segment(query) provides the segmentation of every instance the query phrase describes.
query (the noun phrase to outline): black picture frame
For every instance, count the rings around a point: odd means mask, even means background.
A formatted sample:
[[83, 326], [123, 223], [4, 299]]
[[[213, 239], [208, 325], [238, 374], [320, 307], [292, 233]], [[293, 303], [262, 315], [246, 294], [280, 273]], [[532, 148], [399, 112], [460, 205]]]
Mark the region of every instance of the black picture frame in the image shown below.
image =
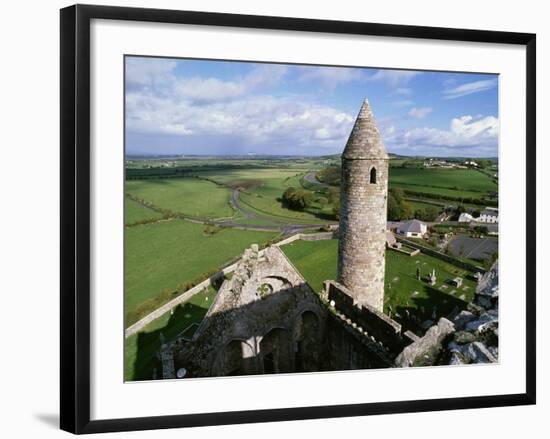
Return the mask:
[[[120, 431], [311, 419], [330, 417], [342, 417], [535, 404], [536, 398], [536, 284], [535, 172], [536, 156], [536, 38], [535, 34], [368, 23], [185, 11], [82, 5], [74, 5], [60, 11], [61, 157], [61, 276], [60, 425], [62, 429], [76, 434]], [[90, 133], [90, 23], [92, 19], [119, 20], [297, 31], [456, 41], [512, 44], [526, 46], [526, 189], [526, 293], [526, 393], [503, 395], [324, 406], [213, 413], [188, 414], [120, 419], [90, 420]]]

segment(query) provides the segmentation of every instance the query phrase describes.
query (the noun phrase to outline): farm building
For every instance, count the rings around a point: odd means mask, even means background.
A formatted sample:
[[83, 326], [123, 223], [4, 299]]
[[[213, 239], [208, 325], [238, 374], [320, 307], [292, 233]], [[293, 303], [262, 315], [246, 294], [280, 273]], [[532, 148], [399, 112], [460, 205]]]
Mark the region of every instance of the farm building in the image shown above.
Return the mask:
[[397, 228], [397, 233], [398, 233], [407, 237], [423, 237], [427, 232], [427, 225], [424, 223], [416, 219], [414, 219], [401, 223]]
[[481, 213], [477, 221], [485, 223], [498, 223], [499, 219], [498, 210], [497, 208], [490, 207], [486, 207]]
[[468, 223], [472, 221], [473, 220], [473, 216], [471, 214], [464, 212], [460, 214], [458, 221], [460, 223]]

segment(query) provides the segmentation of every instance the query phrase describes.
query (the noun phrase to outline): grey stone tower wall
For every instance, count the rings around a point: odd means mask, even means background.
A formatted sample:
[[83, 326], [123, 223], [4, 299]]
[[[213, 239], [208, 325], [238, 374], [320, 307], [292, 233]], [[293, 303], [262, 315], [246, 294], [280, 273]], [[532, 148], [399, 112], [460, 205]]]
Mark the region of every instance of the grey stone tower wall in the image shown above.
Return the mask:
[[[342, 167], [338, 263], [338, 281], [348, 288], [357, 302], [370, 305], [379, 311], [383, 311], [384, 295], [385, 252], [387, 212], [388, 160], [370, 109], [365, 101], [342, 157]], [[373, 167], [376, 168], [376, 183], [370, 183], [370, 172]]]

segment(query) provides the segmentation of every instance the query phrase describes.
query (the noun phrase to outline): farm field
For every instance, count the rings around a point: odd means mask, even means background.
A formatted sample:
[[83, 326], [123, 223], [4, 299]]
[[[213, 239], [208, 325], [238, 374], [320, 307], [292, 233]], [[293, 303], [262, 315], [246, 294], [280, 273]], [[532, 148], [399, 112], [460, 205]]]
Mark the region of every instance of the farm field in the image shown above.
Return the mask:
[[480, 198], [488, 192], [493, 191], [497, 191], [498, 187], [491, 178], [484, 174], [475, 170], [469, 169], [435, 169], [413, 168], [390, 168], [389, 182], [391, 187], [399, 187], [413, 191], [446, 195], [461, 197], [467, 197]]
[[427, 194], [431, 194], [435, 195], [455, 197], [460, 198], [480, 198], [486, 194], [483, 192], [478, 192], [439, 187], [432, 187], [428, 186], [414, 185], [399, 183], [393, 183], [390, 178], [389, 185], [390, 188], [398, 188], [409, 191], [419, 192]]
[[435, 208], [438, 212], [442, 212], [443, 211], [443, 207], [441, 206], [429, 203], [425, 203], [420, 201], [413, 201], [406, 199], [406, 202], [410, 205], [413, 210], [413, 212], [418, 209]]
[[171, 179], [163, 179], [131, 180], [126, 182], [125, 191], [134, 197], [150, 202], [157, 207], [177, 213], [195, 216], [219, 218], [232, 216], [234, 213], [230, 205], [230, 191], [211, 182], [192, 178], [173, 178]]
[[[262, 215], [271, 216], [276, 221], [286, 221], [290, 223], [302, 224], [324, 224], [328, 221], [334, 221], [334, 219], [328, 217], [325, 219], [319, 218], [321, 211], [316, 214], [309, 211], [296, 211], [288, 209], [282, 206], [278, 198], [280, 198], [284, 189], [280, 191], [261, 190], [259, 189], [252, 192], [240, 193], [240, 200], [248, 207]], [[329, 211], [326, 212], [328, 216]]]
[[209, 178], [215, 181], [233, 186], [238, 186], [238, 182], [251, 182], [253, 187], [264, 182], [268, 182], [270, 186], [279, 184], [279, 187], [283, 187], [282, 183], [286, 180], [301, 174], [309, 169], [308, 167], [293, 168], [285, 166], [278, 168], [266, 168], [260, 167], [256, 168], [236, 169], [226, 169], [220, 168], [219, 170], [207, 171], [203, 171], [195, 174], [204, 178]]
[[212, 235], [205, 235], [203, 225], [181, 220], [171, 220], [166, 222], [136, 226], [126, 229], [125, 238], [125, 307], [126, 313], [146, 300], [158, 296], [163, 289], [175, 290], [178, 285], [194, 281], [203, 281], [207, 276], [207, 272], [215, 269], [241, 254], [249, 246], [254, 243], [262, 244], [278, 235], [274, 232], [261, 232], [232, 229], [223, 229]]
[[255, 210], [261, 215], [272, 216], [276, 219], [316, 224], [326, 223], [328, 218], [323, 217], [323, 213], [329, 216], [331, 215], [331, 209], [329, 205], [323, 211], [323, 207], [314, 202], [311, 208], [306, 211], [293, 211], [282, 206], [280, 200], [283, 193], [288, 187], [294, 187], [298, 189], [302, 187], [300, 179], [309, 169], [305, 168], [262, 168], [242, 170], [212, 171], [200, 172], [199, 177], [206, 177], [232, 187], [240, 187], [244, 189], [239, 195], [240, 201]]
[[196, 328], [193, 324], [199, 324], [206, 313], [215, 296], [216, 292], [212, 287], [207, 290], [199, 293], [188, 301], [175, 307], [173, 314], [167, 313], [152, 322], [141, 331], [125, 339], [124, 366], [124, 381], [147, 380], [152, 379], [152, 372], [155, 367], [160, 375], [160, 362], [156, 359], [155, 354], [160, 347], [160, 334], [162, 333], [167, 341], [173, 339], [184, 331], [186, 336], [191, 336]]
[[125, 197], [124, 216], [125, 214], [125, 225], [129, 225], [134, 224], [141, 221], [151, 221], [163, 218], [162, 217], [162, 214], [146, 207], [137, 202]]
[[[456, 307], [462, 309], [473, 299], [476, 283], [472, 273], [449, 264], [441, 260], [421, 253], [413, 257], [391, 250], [386, 250], [385, 299], [384, 311], [403, 324], [408, 324], [402, 318], [407, 314], [414, 315], [422, 320], [431, 319], [435, 310], [436, 317], [447, 315]], [[319, 292], [322, 288], [322, 282], [327, 279], [335, 279], [336, 275], [338, 240], [326, 240], [324, 241], [296, 241], [281, 248], [314, 289]], [[426, 277], [431, 270], [435, 268], [437, 280], [436, 284], [433, 288], [424, 280], [420, 281], [416, 279], [416, 269], [420, 267], [422, 279]], [[462, 287], [456, 288], [450, 285], [448, 281], [458, 276], [464, 279]]]
[[[195, 177], [153, 178], [126, 181], [126, 194], [172, 212], [212, 219], [226, 219], [231, 225], [280, 227], [289, 224], [325, 224], [332, 221], [332, 205], [327, 202], [327, 195], [314, 189], [324, 190], [308, 183], [314, 201], [306, 211], [295, 211], [283, 207], [280, 200], [284, 191], [290, 186], [301, 189], [304, 175], [325, 165], [323, 160], [203, 160], [182, 160]], [[134, 224], [162, 219], [162, 215], [127, 197], [125, 201], [125, 222], [128, 226], [125, 233], [125, 311], [140, 314], [143, 308], [160, 306], [159, 302], [169, 299], [178, 287], [202, 281], [214, 270], [240, 255], [252, 243], [264, 244], [280, 233], [214, 227], [207, 234], [205, 225], [177, 219], [142, 225]], [[436, 306], [438, 316], [447, 313], [456, 306], [463, 307], [473, 296], [475, 284], [471, 278], [465, 278], [465, 288], [456, 291], [444, 281], [468, 273], [442, 261], [422, 254], [412, 258], [389, 250], [386, 257], [386, 292], [385, 311], [398, 318], [408, 313], [429, 319]], [[390, 185], [416, 191], [478, 198], [497, 187], [489, 176], [473, 170], [459, 170], [392, 168], [390, 172]], [[282, 248], [316, 291], [321, 291], [323, 280], [336, 278], [337, 240], [312, 242], [298, 241]], [[139, 349], [152, 352], [158, 348], [157, 340], [150, 348], [148, 338], [159, 330], [170, 332], [191, 321], [187, 317], [182, 318], [178, 308], [179, 323], [174, 323], [166, 316], [152, 323], [143, 334], [127, 340], [127, 356], [135, 359], [139, 337], [144, 347]], [[421, 267], [423, 277], [434, 267], [439, 280], [434, 289], [416, 278], [416, 267]], [[127, 376], [143, 377], [139, 360], [126, 362], [135, 369], [125, 371]], [[243, 211], [233, 209], [230, 202], [234, 187], [240, 189], [238, 201]], [[421, 200], [408, 201], [414, 210], [434, 206]], [[205, 307], [190, 303], [201, 317]], [[185, 312], [195, 319], [195, 312]]]

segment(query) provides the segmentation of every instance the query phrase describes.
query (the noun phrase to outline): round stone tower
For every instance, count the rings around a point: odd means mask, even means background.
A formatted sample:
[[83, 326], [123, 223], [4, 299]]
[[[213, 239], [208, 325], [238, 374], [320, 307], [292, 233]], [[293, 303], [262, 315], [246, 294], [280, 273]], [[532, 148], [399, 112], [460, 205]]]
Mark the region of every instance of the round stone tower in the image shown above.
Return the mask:
[[338, 281], [349, 289], [357, 302], [369, 305], [380, 311], [383, 311], [387, 207], [388, 157], [368, 102], [365, 99], [342, 155], [342, 171], [340, 205], [338, 264]]

